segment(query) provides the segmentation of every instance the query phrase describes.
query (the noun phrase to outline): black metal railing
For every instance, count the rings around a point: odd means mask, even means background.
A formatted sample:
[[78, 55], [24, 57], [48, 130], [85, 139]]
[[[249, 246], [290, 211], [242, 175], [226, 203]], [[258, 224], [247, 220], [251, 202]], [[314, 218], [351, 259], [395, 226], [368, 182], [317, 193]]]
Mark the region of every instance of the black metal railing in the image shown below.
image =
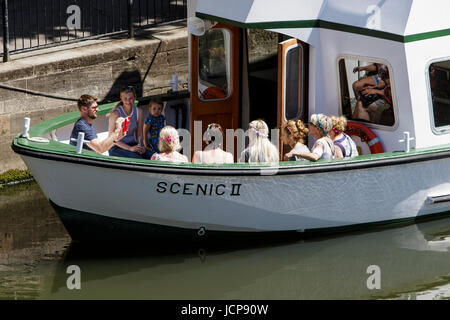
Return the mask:
[[2, 4], [0, 11], [1, 37], [3, 44], [2, 60], [7, 61], [11, 54], [87, 39], [108, 35], [128, 32], [130, 38], [134, 36], [134, 28], [143, 28], [154, 25], [183, 19], [187, 18], [187, 0], [0, 0]]

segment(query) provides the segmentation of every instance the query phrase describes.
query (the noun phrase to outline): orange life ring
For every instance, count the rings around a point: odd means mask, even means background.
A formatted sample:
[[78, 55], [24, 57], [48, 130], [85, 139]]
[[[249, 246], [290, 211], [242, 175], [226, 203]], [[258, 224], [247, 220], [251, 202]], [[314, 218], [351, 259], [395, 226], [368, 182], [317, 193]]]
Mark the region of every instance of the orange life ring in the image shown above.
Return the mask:
[[371, 154], [382, 153], [384, 152], [384, 150], [380, 140], [374, 132], [370, 129], [364, 125], [358, 122], [348, 121], [347, 124], [347, 128], [345, 132], [346, 134], [360, 137], [362, 142], [364, 142], [370, 147]]
[[217, 87], [208, 87], [208, 88], [204, 90], [201, 94], [201, 98], [202, 98], [205, 100], [222, 99], [226, 97], [226, 95], [223, 90]]

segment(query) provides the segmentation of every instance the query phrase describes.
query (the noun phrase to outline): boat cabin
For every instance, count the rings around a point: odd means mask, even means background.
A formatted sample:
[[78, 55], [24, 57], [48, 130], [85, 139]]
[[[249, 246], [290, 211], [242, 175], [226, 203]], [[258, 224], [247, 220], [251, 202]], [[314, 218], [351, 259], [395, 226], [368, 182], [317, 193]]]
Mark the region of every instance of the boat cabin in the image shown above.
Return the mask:
[[[385, 152], [404, 150], [404, 132], [409, 132], [412, 148], [423, 148], [450, 143], [450, 24], [447, 14], [450, 9], [450, 2], [443, 0], [430, 2], [423, 0], [406, 1], [388, 0], [291, 0], [273, 1], [251, 0], [200, 0], [189, 2], [191, 17], [188, 21], [190, 36], [190, 127], [194, 129], [194, 121], [202, 121], [202, 133], [210, 122], [217, 122], [227, 129], [246, 129], [250, 120], [264, 119], [270, 128], [275, 128], [290, 120], [302, 119], [306, 124], [312, 114], [345, 115], [348, 120], [361, 123], [375, 133]], [[373, 83], [385, 91], [385, 97], [366, 95], [364, 105], [358, 104], [358, 96], [368, 83]], [[371, 153], [370, 146], [353, 136], [361, 154]], [[310, 137], [309, 147], [314, 143]]]

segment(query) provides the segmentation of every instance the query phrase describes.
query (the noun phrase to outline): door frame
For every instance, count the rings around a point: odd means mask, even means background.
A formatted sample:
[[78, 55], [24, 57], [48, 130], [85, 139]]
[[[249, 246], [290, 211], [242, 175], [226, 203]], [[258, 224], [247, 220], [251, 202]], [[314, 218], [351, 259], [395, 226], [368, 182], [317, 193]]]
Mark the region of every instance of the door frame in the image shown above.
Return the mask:
[[[238, 129], [239, 125], [240, 91], [240, 47], [241, 29], [237, 27], [228, 25], [221, 23], [217, 23], [212, 29], [228, 29], [231, 35], [230, 84], [230, 93], [228, 97], [222, 100], [201, 100], [198, 93], [199, 88], [198, 84], [199, 78], [198, 70], [199, 66], [199, 36], [195, 36], [191, 34], [191, 65], [190, 69], [191, 89], [190, 99], [191, 147], [192, 154], [199, 149], [194, 143], [194, 137], [196, 134], [194, 131], [194, 121], [198, 120], [203, 116], [210, 116], [217, 115], [217, 118], [224, 117], [231, 117], [231, 127], [223, 127], [224, 133], [226, 132], [226, 129]], [[208, 124], [203, 122], [201, 136], [202, 136]], [[223, 145], [225, 150], [226, 142], [226, 135], [225, 135]], [[204, 149], [204, 141], [201, 148]]]
[[[302, 111], [299, 118], [293, 120], [301, 119], [305, 124], [309, 120], [307, 119], [309, 111], [308, 105], [309, 59], [309, 45], [295, 38], [291, 38], [278, 44], [278, 80], [277, 87], [278, 85], [277, 104], [277, 125], [282, 131], [282, 129], [286, 122], [285, 116], [286, 112], [285, 101], [286, 58], [286, 54], [290, 48], [298, 45], [302, 50], [302, 54], [299, 63], [299, 71], [300, 75], [299, 80], [299, 85], [298, 89], [301, 94], [299, 94], [299, 101], [302, 106]], [[279, 147], [280, 155], [280, 159], [283, 159], [284, 154], [290, 151], [288, 147], [283, 145], [281, 138], [281, 132], [280, 133], [280, 149]], [[306, 140], [304, 144], [308, 144]]]

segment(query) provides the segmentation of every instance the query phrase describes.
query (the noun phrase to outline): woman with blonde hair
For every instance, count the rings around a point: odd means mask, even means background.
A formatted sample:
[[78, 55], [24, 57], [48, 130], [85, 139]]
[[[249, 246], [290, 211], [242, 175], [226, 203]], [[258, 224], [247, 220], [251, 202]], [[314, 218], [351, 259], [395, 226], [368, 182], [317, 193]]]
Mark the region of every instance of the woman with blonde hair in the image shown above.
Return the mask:
[[217, 164], [232, 163], [234, 162], [232, 153], [226, 152], [222, 149], [223, 143], [223, 135], [224, 135], [222, 127], [216, 123], [212, 123], [208, 125], [204, 137], [206, 141], [207, 146], [204, 151], [195, 151], [192, 160], [193, 164], [194, 163]]
[[333, 141], [335, 146], [337, 146], [341, 151], [344, 158], [348, 157], [350, 158], [358, 156], [358, 151], [354, 142], [345, 132], [347, 125], [347, 120], [345, 116], [335, 117], [337, 116], [331, 116], [333, 127], [330, 133], [330, 137]]
[[328, 159], [343, 158], [339, 148], [335, 147], [333, 142], [329, 136], [329, 133], [332, 129], [332, 120], [328, 116], [321, 114], [313, 114], [309, 123], [309, 133], [315, 136], [317, 140], [312, 149], [311, 152], [300, 152], [292, 151], [284, 155], [285, 159], [288, 159], [293, 156], [297, 156], [311, 161], [316, 161], [320, 159]]
[[279, 160], [278, 155], [278, 151], [276, 147], [270, 142], [268, 138], [269, 130], [267, 124], [262, 120], [255, 120], [250, 123], [248, 132], [249, 134], [249, 146], [241, 153], [240, 162], [256, 163], [267, 162], [276, 162]]
[[134, 104], [136, 98], [136, 94], [133, 87], [129, 86], [121, 89], [120, 94], [120, 101], [113, 109], [110, 115], [109, 124], [109, 132], [110, 134], [116, 131], [116, 120], [120, 117], [129, 119], [129, 125], [123, 138], [119, 141], [115, 141], [115, 145], [109, 150], [109, 155], [122, 157], [142, 159], [150, 159], [151, 154], [143, 145], [143, 113], [141, 109], [137, 108]]
[[151, 160], [167, 161], [176, 163], [183, 162], [188, 162], [188, 158], [184, 155], [183, 155], [178, 152], [181, 148], [179, 140], [179, 136], [177, 131], [174, 127], [170, 126], [166, 126], [160, 130], [159, 141], [158, 147], [160, 151], [159, 153], [154, 153], [151, 158]]
[[[309, 131], [301, 120], [294, 121], [290, 120], [282, 127], [281, 134], [282, 141], [285, 145], [289, 145], [292, 148], [291, 151], [298, 152], [302, 152], [309, 153], [310, 151], [304, 143], [304, 138], [307, 136]], [[284, 159], [291, 161], [307, 161], [307, 159], [296, 156], [290, 157]]]

